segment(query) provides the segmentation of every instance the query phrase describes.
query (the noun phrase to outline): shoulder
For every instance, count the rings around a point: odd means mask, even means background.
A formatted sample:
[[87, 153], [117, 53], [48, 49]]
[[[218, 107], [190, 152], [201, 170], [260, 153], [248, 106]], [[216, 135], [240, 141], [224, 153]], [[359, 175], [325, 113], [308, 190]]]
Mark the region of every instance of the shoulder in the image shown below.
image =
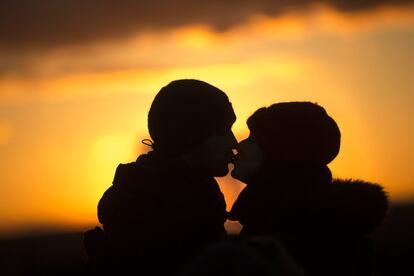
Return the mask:
[[327, 220], [332, 222], [332, 226], [342, 230], [357, 233], [369, 233], [379, 226], [386, 216], [388, 208], [388, 197], [382, 186], [378, 184], [361, 180], [347, 179], [334, 179], [333, 182], [320, 192], [314, 194], [311, 209], [314, 209], [316, 215], [321, 216]]

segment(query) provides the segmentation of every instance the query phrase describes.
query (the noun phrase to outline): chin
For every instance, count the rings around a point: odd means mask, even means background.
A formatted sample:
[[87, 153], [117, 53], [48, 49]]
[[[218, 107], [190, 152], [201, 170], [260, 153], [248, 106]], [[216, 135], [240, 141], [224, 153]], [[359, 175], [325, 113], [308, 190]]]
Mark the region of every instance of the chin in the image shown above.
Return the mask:
[[226, 167], [216, 168], [213, 170], [212, 171], [212, 175], [215, 177], [223, 177], [227, 175], [229, 171], [229, 169], [226, 165]]
[[241, 180], [241, 176], [239, 174], [237, 169], [233, 169], [231, 173], [231, 175], [234, 179]]
[[237, 167], [237, 164], [234, 169], [231, 172], [231, 177], [242, 182], [246, 184], [247, 184], [248, 179], [252, 176], [252, 173], [244, 167]]

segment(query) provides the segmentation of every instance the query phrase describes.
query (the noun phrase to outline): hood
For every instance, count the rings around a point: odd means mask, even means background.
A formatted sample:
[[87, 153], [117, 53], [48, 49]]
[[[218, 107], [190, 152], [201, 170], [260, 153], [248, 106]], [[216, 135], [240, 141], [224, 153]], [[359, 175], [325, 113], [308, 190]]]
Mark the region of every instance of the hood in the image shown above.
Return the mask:
[[312, 198], [314, 207], [311, 208], [313, 212], [312, 216], [323, 219], [327, 224], [339, 231], [363, 234], [367, 234], [371, 232], [380, 225], [386, 216], [388, 208], [388, 197], [381, 185], [361, 180], [345, 179], [334, 179], [330, 185], [329, 185], [319, 193], [315, 193]]
[[140, 202], [147, 207], [151, 205], [156, 194], [161, 193], [164, 187], [157, 185], [158, 179], [166, 174], [171, 175], [173, 163], [177, 173], [182, 173], [183, 169], [179, 170], [177, 164], [164, 158], [160, 158], [152, 152], [139, 156], [135, 162], [124, 164], [119, 164], [116, 170], [112, 184], [114, 184], [106, 190], [99, 202], [98, 207], [98, 215], [99, 221], [103, 224], [113, 223], [119, 216], [120, 209], [123, 214], [130, 213], [130, 210], [123, 210], [128, 206], [128, 202]]
[[[330, 182], [309, 189], [306, 185], [293, 185], [286, 191], [286, 185], [276, 185], [272, 183], [268, 185], [249, 185], [241, 192], [230, 213], [230, 219], [239, 220], [242, 225], [246, 226], [271, 228], [280, 231], [301, 231], [306, 228], [306, 231], [330, 233], [368, 234], [381, 224], [386, 215], [388, 207], [388, 199], [386, 193], [380, 185], [360, 180], [346, 179], [335, 179]], [[278, 190], [278, 186], [284, 188]]]

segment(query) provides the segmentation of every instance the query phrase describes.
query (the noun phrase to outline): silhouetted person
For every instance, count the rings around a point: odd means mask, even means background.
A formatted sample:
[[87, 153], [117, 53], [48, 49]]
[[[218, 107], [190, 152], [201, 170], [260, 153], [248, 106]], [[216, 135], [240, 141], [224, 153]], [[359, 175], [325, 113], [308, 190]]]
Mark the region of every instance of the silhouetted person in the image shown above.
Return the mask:
[[247, 121], [250, 132], [250, 136], [239, 144], [232, 176], [246, 183], [245, 189], [241, 192], [230, 213], [231, 219], [240, 221], [243, 226], [241, 236], [270, 235], [279, 239], [309, 275], [372, 275], [373, 267], [373, 246], [367, 235], [375, 229], [385, 217], [387, 206], [387, 198], [381, 186], [358, 180], [334, 180], [327, 165], [337, 156], [340, 146], [340, 132], [336, 123], [321, 106], [307, 102], [277, 103], [267, 108], [262, 108], [255, 112]]
[[[118, 165], [112, 186], [105, 192], [98, 205], [98, 217], [104, 228], [103, 247], [91, 250], [98, 253], [93, 266], [96, 272], [130, 272], [145, 275], [174, 275], [189, 259], [210, 243], [218, 240], [227, 235], [224, 226], [227, 216], [225, 200], [214, 177], [228, 174], [228, 165], [234, 156], [232, 150], [237, 144], [231, 128], [236, 118], [232, 106], [224, 92], [213, 86], [199, 80], [176, 80], [162, 88], [156, 96], [151, 106], [148, 116], [148, 125], [153, 151], [138, 157], [136, 162]], [[92, 240], [99, 235], [99, 229], [88, 233]]]

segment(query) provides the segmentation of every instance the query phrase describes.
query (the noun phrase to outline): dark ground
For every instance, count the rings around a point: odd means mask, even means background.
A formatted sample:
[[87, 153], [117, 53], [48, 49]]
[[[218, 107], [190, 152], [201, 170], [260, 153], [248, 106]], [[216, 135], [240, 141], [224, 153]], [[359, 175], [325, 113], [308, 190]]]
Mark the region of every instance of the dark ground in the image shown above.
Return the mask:
[[[82, 233], [76, 232], [71, 233], [59, 233], [28, 235], [11, 238], [0, 238], [0, 275], [85, 275], [84, 271], [86, 256], [82, 243]], [[411, 204], [395, 205], [391, 208], [387, 219], [382, 226], [373, 236], [376, 242], [377, 248], [377, 275], [384, 276], [414, 275], [414, 203]]]

